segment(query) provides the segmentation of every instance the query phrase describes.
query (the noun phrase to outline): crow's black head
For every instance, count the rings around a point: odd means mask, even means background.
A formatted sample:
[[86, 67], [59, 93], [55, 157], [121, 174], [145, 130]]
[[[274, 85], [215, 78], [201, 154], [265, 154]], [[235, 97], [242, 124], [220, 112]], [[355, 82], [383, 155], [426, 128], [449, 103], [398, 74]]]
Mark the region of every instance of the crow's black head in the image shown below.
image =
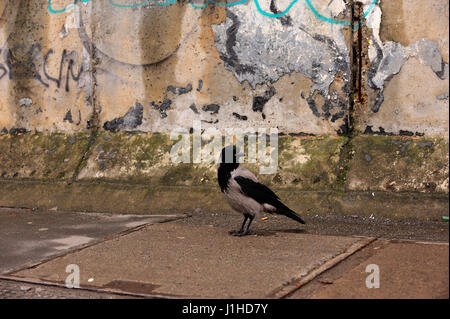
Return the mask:
[[230, 145], [222, 149], [221, 154], [221, 159], [220, 163], [224, 164], [238, 164], [238, 155], [237, 157], [238, 152], [236, 146], [234, 145]]
[[243, 156], [243, 154], [238, 152], [237, 148], [233, 145], [230, 145], [222, 149], [221, 154], [220, 164], [218, 170], [218, 180], [222, 193], [226, 189], [228, 185], [228, 181], [231, 176], [232, 171], [239, 167], [239, 157]]

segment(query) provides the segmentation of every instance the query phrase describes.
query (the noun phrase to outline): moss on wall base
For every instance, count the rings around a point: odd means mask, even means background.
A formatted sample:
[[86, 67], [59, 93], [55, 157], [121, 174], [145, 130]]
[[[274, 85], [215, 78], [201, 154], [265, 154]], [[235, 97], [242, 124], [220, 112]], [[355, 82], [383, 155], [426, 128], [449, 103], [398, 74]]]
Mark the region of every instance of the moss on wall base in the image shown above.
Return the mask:
[[[57, 207], [61, 210], [144, 214], [187, 213], [198, 207], [214, 212], [232, 212], [221, 196], [217, 183], [215, 163], [185, 164], [175, 164], [170, 161], [170, 151], [174, 142], [166, 134], [101, 133], [95, 136], [31, 133], [18, 135], [0, 135], [0, 206], [39, 208], [46, 209]], [[411, 138], [388, 136], [359, 135], [350, 140], [346, 137], [304, 137], [282, 136], [279, 141], [279, 160], [277, 173], [269, 175], [260, 175], [260, 180], [273, 188], [284, 202], [293, 209], [305, 215], [325, 214], [396, 217], [403, 218], [440, 219], [448, 210], [448, 140], [439, 139]], [[257, 174], [259, 167], [255, 164], [246, 165]]]

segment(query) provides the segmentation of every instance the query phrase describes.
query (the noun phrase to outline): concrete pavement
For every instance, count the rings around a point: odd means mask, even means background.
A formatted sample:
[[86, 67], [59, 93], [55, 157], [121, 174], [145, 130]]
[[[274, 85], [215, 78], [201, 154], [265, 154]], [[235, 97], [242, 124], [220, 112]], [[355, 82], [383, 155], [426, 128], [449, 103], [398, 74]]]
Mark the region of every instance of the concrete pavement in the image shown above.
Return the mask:
[[61, 212], [56, 209], [48, 211], [36, 211], [29, 209], [0, 208], [0, 274], [10, 272], [16, 269], [32, 265], [82, 247], [93, 244], [111, 236], [149, 223], [167, 221], [182, 217], [174, 215], [157, 216], [97, 214], [69, 212]]
[[[379, 248], [375, 254], [330, 284], [326, 284], [314, 294], [310, 298], [334, 298], [362, 298], [366, 299], [391, 298], [400, 299], [423, 298], [449, 298], [449, 268], [449, 246], [424, 243], [395, 242]], [[379, 269], [380, 281], [379, 288], [367, 289], [366, 284], [366, 279], [369, 274], [366, 270], [367, 265], [376, 265]]]
[[129, 299], [134, 297], [127, 295], [123, 295], [110, 293], [90, 291], [83, 289], [68, 289], [64, 287], [60, 287], [38, 284], [34, 284], [13, 280], [2, 279], [0, 282], [0, 299]]
[[[448, 298], [448, 223], [441, 222], [427, 223], [408, 221], [367, 220], [350, 217], [339, 220], [308, 217], [306, 227], [286, 219], [271, 216], [265, 221], [258, 220], [253, 226], [255, 235], [241, 238], [229, 236], [227, 231], [239, 227], [240, 215], [213, 214], [196, 210], [191, 217], [179, 215], [163, 217], [47, 212], [31, 212], [22, 210], [2, 209], [0, 215], [2, 240], [0, 266], [2, 278], [13, 279], [8, 284], [36, 285], [49, 289], [49, 285], [64, 287], [67, 264], [77, 264], [80, 270], [81, 290], [59, 288], [57, 296], [61, 297], [59, 290], [68, 292], [67, 297], [72, 299], [76, 290], [87, 298], [101, 296], [184, 298]], [[368, 264], [378, 264], [380, 272], [380, 288], [368, 289], [365, 284], [368, 275], [365, 271]], [[23, 298], [33, 298], [33, 293], [15, 288], [13, 295], [16, 299], [23, 291]], [[61, 240], [77, 236], [91, 238], [86, 242]], [[32, 241], [33, 245], [41, 249], [29, 248]], [[12, 267], [16, 270], [6, 274]], [[370, 236], [378, 233], [385, 236]]]
[[88, 278], [94, 278], [93, 284], [98, 287], [118, 287], [130, 285], [135, 282], [145, 282], [148, 286], [147, 293], [165, 296], [208, 298], [261, 298], [297, 277], [303, 276], [326, 261], [341, 253], [361, 239], [349, 237], [323, 236], [288, 233], [275, 234], [269, 237], [249, 236], [241, 238], [230, 236], [227, 229], [204, 226], [197, 227], [166, 223], [154, 224], [116, 240], [106, 241], [78, 252], [72, 253], [44, 264], [39, 267], [18, 272], [13, 275], [28, 278], [43, 279], [55, 282], [63, 282], [67, 276], [65, 269], [68, 264], [79, 264], [81, 275], [81, 285], [89, 286]]

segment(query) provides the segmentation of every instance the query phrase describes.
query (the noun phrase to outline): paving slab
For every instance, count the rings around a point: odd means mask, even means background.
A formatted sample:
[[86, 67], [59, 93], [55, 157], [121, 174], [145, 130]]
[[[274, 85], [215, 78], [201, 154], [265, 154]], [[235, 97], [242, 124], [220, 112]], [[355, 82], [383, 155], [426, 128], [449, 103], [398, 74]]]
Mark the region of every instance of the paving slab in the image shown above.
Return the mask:
[[134, 299], [139, 297], [109, 293], [89, 291], [81, 289], [68, 289], [65, 287], [56, 287], [39, 284], [34, 284], [11, 280], [0, 279], [0, 299], [75, 299]]
[[0, 208], [0, 275], [26, 267], [68, 252], [74, 249], [100, 241], [106, 237], [126, 231], [146, 224], [171, 220], [182, 217], [174, 215], [159, 216], [149, 215], [113, 215], [109, 214], [53, 211], [35, 211], [27, 209]]
[[138, 230], [57, 258], [30, 269], [23, 270], [12, 274], [16, 277], [64, 283], [67, 276], [65, 269], [68, 264], [76, 264], [80, 268], [80, 287], [96, 287], [171, 297], [216, 298], [262, 298], [290, 283], [296, 278], [302, 277], [363, 239], [354, 237], [322, 236], [305, 234], [300, 230], [293, 232], [273, 232], [269, 234], [240, 237], [233, 237], [228, 234], [229, 229], [224, 227], [196, 226], [173, 223], [148, 225]]
[[[344, 298], [357, 299], [412, 299], [420, 298], [432, 299], [449, 298], [449, 248], [448, 243], [437, 244], [433, 243], [392, 242], [383, 247], [379, 247], [379, 251], [372, 256], [344, 274], [341, 278], [329, 283], [312, 295], [312, 299], [340, 299]], [[373, 270], [367, 269], [371, 272], [366, 272], [367, 265], [377, 265], [379, 270], [379, 288], [366, 288], [366, 278], [373, 273]]]

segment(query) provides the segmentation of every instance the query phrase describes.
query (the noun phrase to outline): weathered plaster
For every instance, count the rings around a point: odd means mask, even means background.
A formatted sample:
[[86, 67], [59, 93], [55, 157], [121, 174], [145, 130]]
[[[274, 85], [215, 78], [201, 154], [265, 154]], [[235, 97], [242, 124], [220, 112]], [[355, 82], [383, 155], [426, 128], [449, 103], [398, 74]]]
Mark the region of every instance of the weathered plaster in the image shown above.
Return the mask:
[[[371, 15], [369, 15], [366, 24], [371, 35], [368, 41], [368, 56], [369, 64], [365, 78], [368, 97], [367, 108], [357, 111], [357, 121], [355, 125], [361, 132], [377, 132], [384, 134], [427, 136], [448, 138], [448, 116], [449, 112], [448, 99], [443, 98], [449, 91], [448, 79], [449, 75], [448, 54], [448, 1], [431, 0], [425, 4], [421, 1], [412, 0], [402, 1], [381, 1], [381, 7], [376, 7]], [[436, 34], [442, 35], [437, 38]]]
[[[329, 89], [333, 81], [338, 77], [343, 78], [343, 84], [339, 89], [348, 94], [349, 90], [349, 53], [343, 33], [344, 26], [329, 24], [317, 19], [304, 2], [300, 2], [290, 10], [288, 15], [290, 23], [284, 23], [279, 19], [270, 19], [258, 14], [254, 3], [251, 2], [245, 5], [228, 8], [226, 22], [213, 26], [216, 39], [216, 46], [227, 69], [231, 70], [240, 82], [247, 81], [253, 89], [258, 85], [277, 82], [281, 77], [293, 72], [297, 72], [312, 80], [313, 84], [309, 91], [304, 93], [309, 107], [314, 116], [334, 121], [344, 117], [347, 112], [348, 99], [339, 99], [336, 92]], [[334, 1], [332, 6], [324, 8], [325, 13], [334, 16], [344, 13], [345, 5], [343, 1]], [[261, 4], [263, 9], [277, 12], [276, 6], [284, 8], [291, 2], [285, 0]], [[320, 106], [318, 94], [323, 100]]]

